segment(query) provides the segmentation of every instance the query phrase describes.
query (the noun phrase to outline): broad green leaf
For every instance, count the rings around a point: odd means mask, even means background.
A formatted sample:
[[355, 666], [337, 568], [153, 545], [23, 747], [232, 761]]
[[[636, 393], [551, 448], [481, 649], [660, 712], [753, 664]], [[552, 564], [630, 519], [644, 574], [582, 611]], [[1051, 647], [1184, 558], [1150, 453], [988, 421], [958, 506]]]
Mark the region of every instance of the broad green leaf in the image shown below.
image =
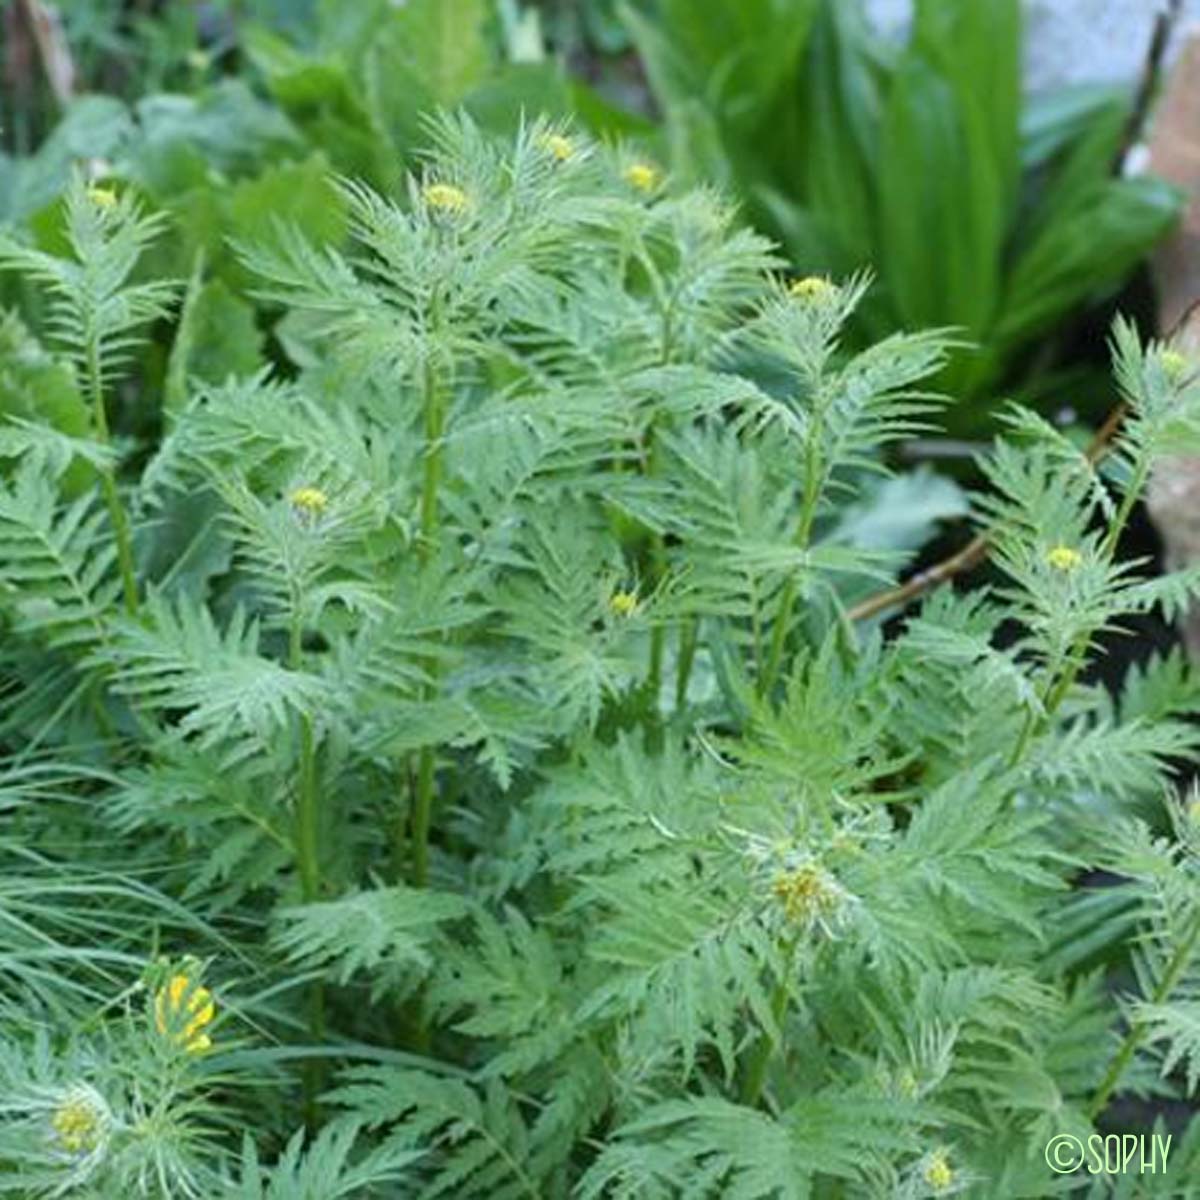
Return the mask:
[[1172, 228], [1181, 210], [1182, 197], [1175, 188], [1155, 178], [1108, 180], [1023, 250], [1014, 267], [996, 336], [1004, 346], [1011, 345], [1046, 328], [1077, 303], [1100, 298], [1120, 284], [1139, 260]]
[[[797, 131], [793, 137], [784, 138], [775, 156], [777, 176], [788, 180], [803, 195], [814, 239], [825, 244], [825, 255], [805, 259], [798, 264], [802, 270], [828, 269], [843, 273], [876, 266], [874, 232], [877, 197], [876, 168], [881, 107], [877, 69], [871, 59], [867, 31], [860, 12], [852, 6], [824, 4], [818, 15], [798, 82]], [[786, 120], [786, 108], [779, 121]]]
[[830, 538], [867, 550], [900, 551], [907, 557], [927, 542], [941, 521], [965, 516], [968, 511], [967, 494], [952, 480], [923, 467], [915, 471], [875, 482], [860, 500], [845, 509]]
[[892, 85], [884, 121], [880, 165], [880, 249], [884, 279], [903, 323], [910, 326], [955, 325], [976, 336], [987, 329], [996, 308], [1003, 233], [1003, 193], [981, 120], [973, 107], [960, 104], [955, 89], [917, 54], [909, 54], [899, 68]]
[[486, 82], [493, 60], [484, 28], [485, 12], [482, 0], [417, 0], [392, 14], [367, 50], [362, 65], [364, 92], [373, 123], [389, 138], [395, 150], [404, 155], [424, 140], [422, 116], [438, 107], [450, 107], [462, 103], [472, 91]]
[[317, 57], [303, 54], [266, 30], [251, 28], [244, 36], [247, 52], [264, 75], [273, 95], [315, 148], [323, 150], [331, 162], [343, 173], [363, 176], [384, 186], [394, 182], [394, 172], [389, 170], [389, 155], [380, 139], [378, 126], [357, 83], [359, 72], [339, 56]]
[[485, 128], [499, 132], [514, 128], [524, 115], [528, 120], [541, 115], [553, 118], [568, 118], [572, 112], [571, 90], [567, 78], [557, 65], [549, 63], [511, 64], [491, 75], [464, 98], [463, 107]]
[[207, 180], [212, 169], [234, 176], [252, 174], [271, 162], [302, 149], [303, 142], [296, 128], [276, 107], [256, 98], [244, 81], [231, 79], [198, 96], [155, 94], [142, 99], [135, 108], [141, 136], [130, 143], [125, 157], [117, 163], [121, 173], [137, 180], [150, 193], [161, 198]]
[[1078, 139], [1101, 111], [1122, 102], [1123, 94], [1119, 89], [1102, 85], [1075, 85], [1027, 97], [1021, 119], [1022, 163], [1026, 170], [1038, 167], [1053, 157], [1059, 150]]
[[0, 312], [0, 419], [10, 417], [47, 423], [57, 430], [75, 436], [83, 436], [89, 431], [91, 423], [89, 411], [76, 385], [73, 373], [66, 362], [53, 356], [42, 347], [15, 314]]
[[386, 69], [400, 80], [417, 90], [412, 102], [427, 101], [446, 108], [455, 105], [484, 80], [492, 64], [492, 52], [484, 29], [489, 13], [483, 0], [410, 0], [404, 6], [394, 9], [390, 23], [380, 31], [378, 43]]
[[221, 279], [203, 280], [203, 259], [197, 262], [185, 299], [169, 360], [163, 408], [172, 413], [178, 413], [187, 403], [189, 381], [194, 378], [206, 382], [221, 383], [231, 375], [252, 375], [261, 365], [262, 338], [258, 331], [251, 305], [233, 294]]
[[[314, 154], [303, 162], [270, 168], [255, 179], [242, 182], [231, 190], [224, 208], [230, 237], [245, 242], [271, 240], [280, 221], [295, 226], [310, 239], [318, 243], [338, 243], [346, 231], [346, 214], [344, 201], [330, 182], [328, 165], [322, 155]], [[236, 278], [242, 280], [241, 267], [235, 267]]]
[[50, 205], [65, 187], [72, 167], [79, 160], [114, 157], [134, 131], [126, 104], [111, 96], [89, 95], [80, 97], [72, 103], [55, 129], [32, 157], [14, 161], [9, 168], [9, 179], [0, 190], [0, 221], [20, 220]]
[[[686, 77], [703, 82], [703, 97], [731, 129], [745, 129], [757, 123], [781, 87], [792, 77], [815, 10], [815, 0], [712, 0], [700, 7], [689, 0], [664, 0], [661, 13], [661, 36], [644, 42], [647, 22], [634, 10], [626, 6], [621, 12], [640, 49], [661, 56], [663, 38], [673, 50], [670, 62], [657, 64], [672, 78]], [[650, 66], [653, 78], [657, 67]]]
[[1107, 185], [1113, 175], [1113, 165], [1120, 146], [1129, 108], [1123, 100], [1119, 100], [1094, 113], [1083, 134], [1066, 152], [1061, 164], [1038, 196], [1028, 222], [1021, 232], [1028, 242], [1046, 234], [1059, 219], [1070, 220], [1075, 210], [1089, 202], [1098, 190]]
[[953, 86], [961, 108], [973, 109], [994, 167], [1005, 219], [1012, 213], [1019, 184], [1022, 22], [1019, 0], [975, 0], [968, 4], [948, 4], [941, 0], [918, 0], [914, 44]]

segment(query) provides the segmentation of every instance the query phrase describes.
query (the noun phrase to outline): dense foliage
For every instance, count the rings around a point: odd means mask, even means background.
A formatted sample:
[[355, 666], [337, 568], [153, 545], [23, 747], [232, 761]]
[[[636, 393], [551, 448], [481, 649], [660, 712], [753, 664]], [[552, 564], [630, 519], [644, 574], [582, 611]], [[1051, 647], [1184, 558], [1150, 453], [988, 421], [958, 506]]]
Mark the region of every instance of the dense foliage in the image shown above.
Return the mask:
[[1067, 396], [1070, 389], [1036, 377], [1071, 356], [1050, 337], [1064, 320], [1116, 291], [1139, 260], [1174, 225], [1183, 198], [1154, 177], [1116, 178], [1127, 143], [1133, 90], [1090, 87], [1023, 99], [1021, 91], [1021, 0], [918, 0], [907, 44], [896, 47], [874, 35], [860, 0], [729, 0], [700, 6], [684, 0], [660, 0], [652, 12], [625, 11], [663, 110], [672, 166], [685, 177], [713, 179], [745, 198], [757, 221], [777, 236], [801, 269], [842, 274], [870, 264], [880, 281], [859, 316], [868, 337], [900, 328], [951, 325], [964, 329], [972, 344], [956, 355], [945, 385], [970, 403], [952, 414], [958, 428], [990, 429], [988, 401], [1008, 386]]
[[[1200, 682], [1176, 654], [1143, 663], [1114, 696], [1089, 680], [1089, 663], [1125, 614], [1178, 609], [1200, 586], [1200, 572], [1154, 578], [1120, 555], [1121, 535], [1155, 459], [1200, 435], [1200, 382], [1188, 360], [1119, 324], [1112, 335], [1116, 382], [1128, 410], [1102, 471], [1051, 426], [1019, 410], [984, 465], [989, 484], [976, 506], [1004, 580], [991, 590], [933, 595], [889, 637], [848, 617], [848, 603], [892, 577], [958, 499], [906, 510], [912, 477], [883, 475], [883, 448], [934, 421], [946, 399], [928, 388], [953, 345], [942, 332], [896, 334], [854, 353], [841, 334], [869, 281], [786, 280], [774, 251], [708, 190], [675, 191], [651, 162], [540, 121], [495, 141], [464, 115], [432, 123], [429, 155], [391, 196], [347, 178], [335, 184], [350, 236], [339, 250], [284, 222], [234, 244], [250, 290], [295, 330], [296, 369], [196, 377], [183, 350], [199, 329], [195, 292], [151, 269], [168, 220], [145, 212], [133, 188], [70, 183], [54, 248], [6, 234], [0, 262], [31, 300], [12, 361], [39, 381], [0, 431], [0, 669], [4, 880], [0, 886], [0, 1191], [23, 1197], [668, 1197], [1044, 1196], [1065, 1185], [1041, 1157], [1050, 1135], [1090, 1132], [1116, 1092], [1180, 1097], [1196, 1085], [1200, 823], [1177, 791], [1175, 768], [1196, 749]], [[124, 385], [140, 337], [174, 313], [174, 389]], [[1196, 1167], [1192, 1135], [1174, 1149], [1162, 1197]]]
[[[876, 37], [859, 0], [542, 0], [355, 0], [227, 0], [143, 10], [122, 0], [67, 0], [63, 35], [80, 91], [55, 126], [53, 100], [28, 79], [0, 109], [0, 145], [21, 152], [0, 160], [0, 218], [28, 223], [42, 234], [74, 161], [136, 184], [147, 202], [177, 218], [159, 269], [183, 277], [205, 256], [202, 308], [209, 329], [234, 328], [218, 355], [249, 371], [263, 351], [245, 291], [247, 280], [228, 253], [228, 237], [260, 237], [272, 214], [283, 212], [316, 240], [336, 242], [345, 234], [345, 208], [324, 182], [330, 168], [392, 193], [423, 143], [421, 115], [436, 106], [463, 106], [484, 128], [507, 133], [524, 113], [566, 119], [598, 137], [634, 136], [681, 181], [719, 184], [802, 272], [844, 277], [869, 268], [877, 279], [846, 333], [859, 348], [898, 329], [953, 326], [964, 334], [938, 384], [958, 401], [944, 418], [951, 433], [991, 436], [998, 402], [1011, 393], [1049, 413], [1067, 407], [1099, 420], [1105, 393], [1103, 364], [1093, 352], [1110, 301], [1180, 214], [1180, 194], [1153, 177], [1120, 177], [1131, 126], [1132, 89], [1090, 87], [1025, 98], [1020, 85], [1021, 0], [920, 0], [906, 45]], [[203, 372], [215, 354], [203, 344], [196, 356]]]

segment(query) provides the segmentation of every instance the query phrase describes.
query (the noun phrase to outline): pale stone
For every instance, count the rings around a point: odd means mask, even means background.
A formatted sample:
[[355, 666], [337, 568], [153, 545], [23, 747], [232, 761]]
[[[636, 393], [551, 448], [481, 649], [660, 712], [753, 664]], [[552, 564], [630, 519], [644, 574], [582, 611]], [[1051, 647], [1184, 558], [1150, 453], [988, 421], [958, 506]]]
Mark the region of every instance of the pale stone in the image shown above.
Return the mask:
[[[1135, 84], [1142, 70], [1158, 11], [1164, 6], [1156, 0], [1025, 0], [1026, 37], [1025, 58], [1026, 88], [1032, 92], [1069, 84], [1094, 83]], [[902, 38], [911, 18], [912, 0], [867, 0], [867, 7], [881, 32]], [[1200, 0], [1185, 0], [1181, 26], [1200, 21]], [[1182, 40], [1182, 28], [1175, 38], [1168, 59], [1172, 58]]]

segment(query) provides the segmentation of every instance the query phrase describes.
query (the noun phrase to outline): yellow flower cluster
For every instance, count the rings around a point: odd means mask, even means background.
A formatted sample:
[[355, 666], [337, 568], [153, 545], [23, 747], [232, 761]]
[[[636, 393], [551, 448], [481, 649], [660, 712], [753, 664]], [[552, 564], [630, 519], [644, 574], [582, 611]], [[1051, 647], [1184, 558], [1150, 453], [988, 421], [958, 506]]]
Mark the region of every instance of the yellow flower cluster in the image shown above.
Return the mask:
[[87, 188], [88, 199], [98, 208], [104, 210], [111, 210], [117, 203], [116, 193], [110, 188], [93, 185]]
[[60, 1148], [72, 1154], [90, 1153], [100, 1144], [106, 1121], [106, 1113], [88, 1088], [73, 1088], [64, 1098], [53, 1112], [50, 1122]]
[[949, 1163], [946, 1151], [942, 1149], [937, 1149], [931, 1154], [923, 1173], [925, 1182], [936, 1191], [943, 1192], [950, 1188], [954, 1182], [954, 1172]]
[[1175, 350], [1163, 350], [1160, 356], [1161, 365], [1168, 376], [1172, 379], [1176, 380], [1182, 377], [1188, 370], [1189, 362], [1186, 356]]
[[1063, 544], [1059, 544], [1050, 549], [1045, 556], [1048, 564], [1055, 569], [1065, 573], [1073, 571], [1083, 563], [1083, 556], [1077, 549]]
[[313, 486], [303, 486], [294, 490], [289, 497], [290, 501], [294, 507], [309, 516], [317, 516], [324, 512], [328, 505], [328, 496], [320, 489]]
[[650, 163], [643, 161], [636, 161], [627, 166], [624, 172], [624, 178], [631, 186], [640, 191], [648, 193], [654, 191], [660, 183], [661, 174], [657, 167]]
[[827, 876], [817, 867], [810, 864], [780, 875], [774, 881], [772, 888], [773, 894], [782, 905], [787, 920], [809, 925], [836, 909], [839, 902], [838, 892], [831, 884]]
[[637, 593], [619, 590], [612, 594], [609, 601], [610, 610], [617, 615], [628, 618], [633, 616], [637, 612], [639, 605]]
[[211, 1047], [211, 1038], [204, 1031], [215, 1017], [215, 1005], [211, 992], [202, 986], [194, 984], [186, 974], [176, 974], [171, 977], [167, 985], [156, 993], [154, 1006], [155, 1022], [159, 1034], [170, 1039], [190, 1053], [201, 1053]]
[[575, 146], [571, 139], [564, 135], [553, 133], [545, 133], [538, 140], [538, 145], [555, 159], [560, 162], [567, 162], [575, 156]]
[[426, 185], [422, 193], [426, 206], [435, 211], [450, 216], [459, 216], [466, 212], [469, 206], [469, 202], [466, 192], [456, 185], [438, 182]]
[[788, 289], [791, 296], [801, 299], [813, 301], [822, 300], [832, 295], [835, 290], [834, 284], [828, 278], [817, 276], [808, 276], [793, 281]]

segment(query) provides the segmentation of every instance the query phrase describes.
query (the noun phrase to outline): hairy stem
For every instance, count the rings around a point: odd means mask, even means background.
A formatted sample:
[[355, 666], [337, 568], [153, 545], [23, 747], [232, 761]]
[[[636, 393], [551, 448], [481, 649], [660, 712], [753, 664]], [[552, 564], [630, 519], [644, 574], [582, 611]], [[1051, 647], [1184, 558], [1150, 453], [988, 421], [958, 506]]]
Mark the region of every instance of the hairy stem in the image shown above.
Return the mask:
[[[136, 615], [138, 608], [136, 576], [129, 520], [119, 494], [113, 469], [106, 464], [100, 471], [102, 491], [114, 532], [125, 607], [129, 615]], [[98, 342], [93, 338], [88, 345], [86, 366], [95, 427], [99, 439], [106, 447], [111, 441], [104, 401]]]

